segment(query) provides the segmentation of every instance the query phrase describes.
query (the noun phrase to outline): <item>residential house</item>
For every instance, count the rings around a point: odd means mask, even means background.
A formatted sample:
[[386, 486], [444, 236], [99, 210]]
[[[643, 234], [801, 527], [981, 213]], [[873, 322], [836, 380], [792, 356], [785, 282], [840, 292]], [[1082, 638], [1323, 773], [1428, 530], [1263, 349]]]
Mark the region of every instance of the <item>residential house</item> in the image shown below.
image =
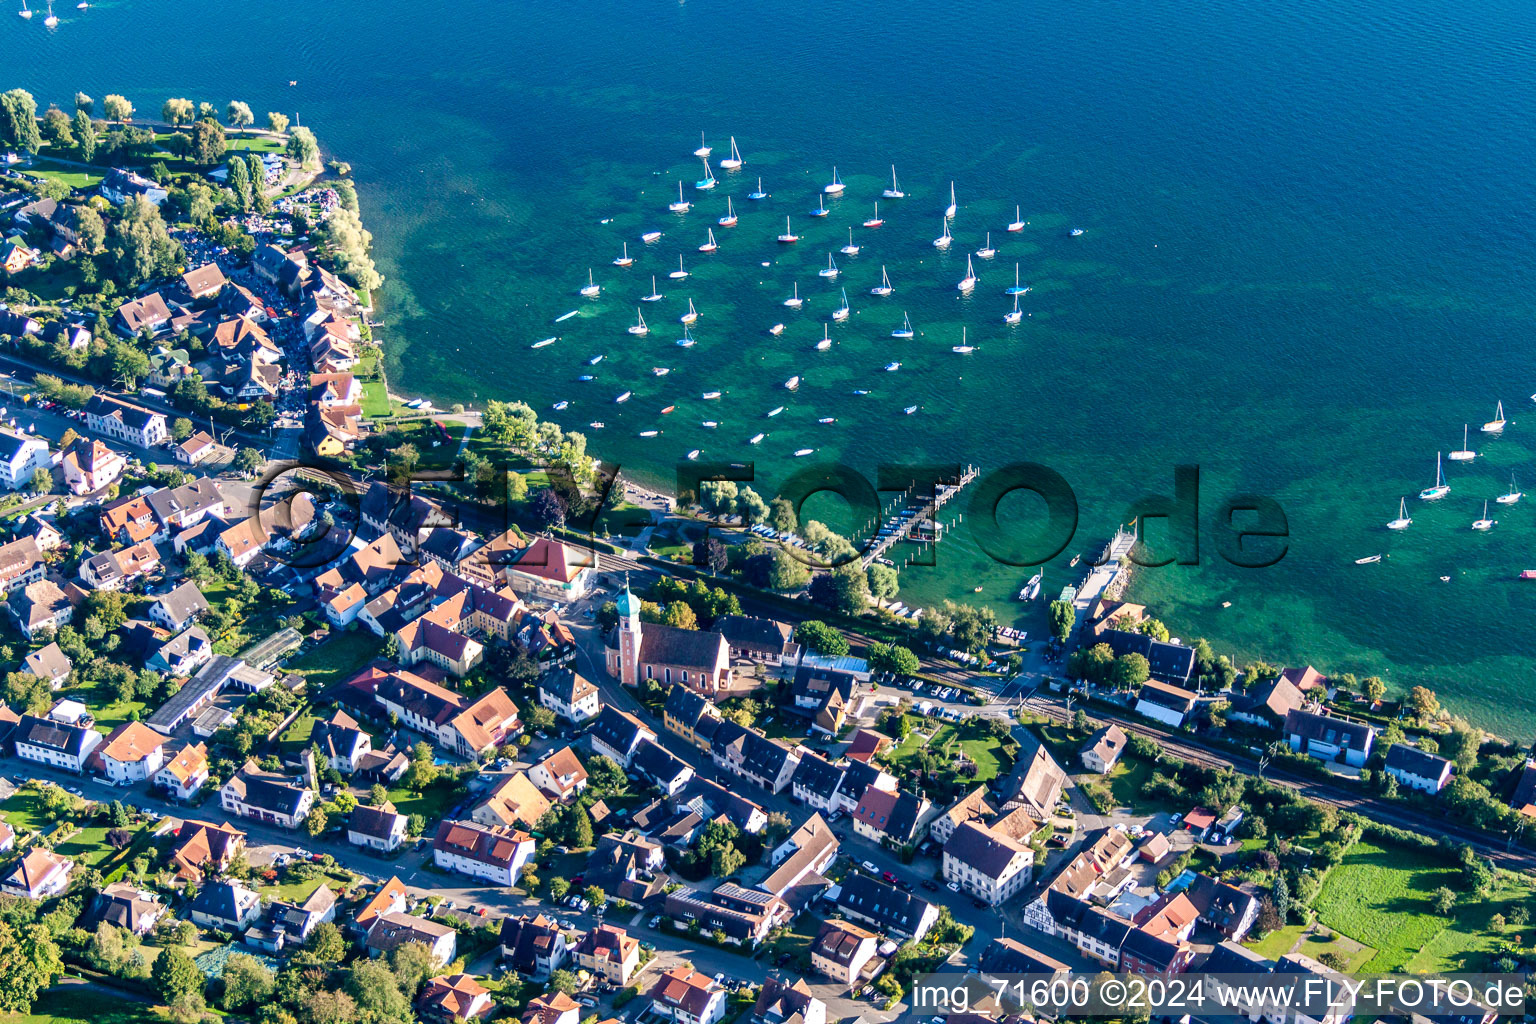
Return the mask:
[[38, 470], [51, 472], [52, 456], [47, 441], [41, 438], [7, 429], [0, 429], [0, 487], [15, 490], [30, 486], [34, 473]]
[[381, 916], [393, 913], [405, 913], [409, 901], [407, 889], [398, 877], [392, 876], [354, 913], [352, 928], [357, 934], [366, 936], [377, 919]]
[[799, 755], [787, 745], [767, 738], [762, 733], [740, 726], [733, 722], [723, 721], [717, 730], [712, 743], [711, 758], [718, 767], [750, 781], [773, 793], [778, 793], [788, 786], [798, 765]]
[[67, 680], [73, 667], [71, 661], [56, 642], [51, 642], [45, 646], [26, 655], [22, 662], [22, 670], [49, 682], [51, 688], [57, 690]]
[[873, 924], [883, 932], [919, 942], [937, 920], [940, 908], [926, 900], [862, 873], [851, 873], [844, 878], [836, 904], [848, 917]]
[[1109, 644], [1117, 658], [1133, 652], [1140, 654], [1148, 660], [1150, 677], [1154, 680], [1180, 687], [1187, 685], [1195, 667], [1195, 650], [1184, 645], [1155, 639], [1151, 636], [1143, 633], [1112, 628], [1102, 633], [1100, 639]]
[[1189, 967], [1194, 955], [1193, 949], [1187, 942], [1170, 940], [1141, 928], [1134, 928], [1125, 935], [1120, 945], [1118, 967], [1123, 972], [1144, 977], [1170, 976], [1182, 973]]
[[1125, 733], [1116, 725], [1108, 725], [1098, 730], [1081, 749], [1080, 758], [1084, 768], [1099, 774], [1106, 774], [1110, 772], [1123, 754], [1128, 741]]
[[77, 496], [95, 493], [108, 487], [119, 479], [126, 467], [126, 458], [93, 438], [80, 437], [72, 444], [63, 456], [61, 463], [67, 489]]
[[1303, 709], [1308, 701], [1304, 694], [1287, 675], [1282, 674], [1271, 679], [1258, 682], [1241, 694], [1235, 694], [1230, 699], [1226, 718], [1277, 730], [1282, 727], [1291, 711]]
[[377, 958], [386, 955], [400, 946], [414, 942], [424, 944], [440, 964], [451, 964], [456, 958], [456, 930], [449, 926], [401, 911], [377, 914], [367, 929], [364, 947], [369, 956]]
[[17, 757], [77, 773], [83, 773], [86, 762], [102, 741], [102, 734], [87, 726], [67, 723], [23, 714], [11, 735]]
[[190, 677], [213, 658], [212, 642], [204, 630], [197, 626], [193, 626], [156, 647], [145, 662], [145, 667], [160, 674], [181, 677]]
[[584, 872], [584, 884], [600, 886], [610, 897], [623, 899], [631, 903], [642, 904], [661, 893], [667, 880], [662, 871], [665, 864], [662, 844], [633, 831], [621, 833], [608, 833], [600, 836], [596, 846], [588, 858]]
[[162, 414], [97, 393], [89, 401], [84, 409], [86, 426], [91, 431], [143, 448], [154, 448], [167, 439], [169, 435], [165, 418]]
[[224, 872], [245, 847], [245, 833], [227, 824], [185, 819], [176, 834], [176, 840], [170, 854], [170, 862], [178, 879], [198, 884], [208, 875], [216, 875]]
[[374, 700], [386, 715], [393, 713], [404, 726], [433, 738], [438, 746], [465, 757], [473, 757], [504, 744], [521, 729], [515, 706], [500, 686], [471, 702], [462, 695], [432, 683], [410, 671], [393, 672], [380, 683], [374, 693]]
[[664, 973], [650, 990], [652, 1012], [677, 1024], [713, 1024], [723, 1018], [726, 1006], [726, 991], [710, 977], [685, 964], [680, 964]]
[[528, 779], [542, 792], [561, 802], [570, 802], [587, 787], [588, 774], [572, 747], [567, 746], [549, 754], [528, 770]]
[[845, 758], [867, 764], [877, 756], [894, 745], [892, 738], [872, 729], [860, 728], [853, 733], [844, 752]]
[[207, 612], [209, 608], [206, 599], [196, 585], [189, 581], [181, 584], [158, 598], [151, 606], [148, 614], [151, 619], [160, 623], [173, 632], [179, 633], [187, 628], [201, 615]]
[[791, 891], [808, 885], [818, 895], [826, 883], [822, 875], [836, 858], [841, 845], [832, 829], [819, 814], [814, 814], [772, 851], [769, 860], [774, 869], [757, 886], [763, 890], [784, 899], [793, 906], [802, 905], [805, 901], [791, 895]]
[[33, 537], [21, 537], [0, 546], [0, 593], [5, 593], [43, 580], [47, 566], [40, 547]]
[[145, 500], [165, 534], [192, 526], [211, 516], [217, 517], [225, 512], [225, 503], [218, 481], [212, 477], [203, 476], [192, 479], [175, 488], [163, 488], [148, 495]]
[[537, 686], [539, 702], [561, 718], [573, 723], [578, 724], [596, 716], [600, 709], [599, 690], [588, 680], [570, 669], [541, 675]]
[[666, 730], [684, 739], [694, 746], [707, 753], [712, 749], [712, 740], [715, 731], [722, 719], [718, 709], [708, 698], [686, 686], [679, 683], [667, 688], [663, 711], [663, 722]]
[[945, 881], [957, 883], [974, 897], [994, 907], [1020, 892], [1029, 881], [1034, 855], [1027, 842], [974, 821], [966, 821], [957, 827], [943, 848], [942, 869]]
[[703, 819], [711, 820], [722, 815], [747, 834], [757, 834], [766, 826], [767, 816], [762, 806], [709, 779], [696, 777], [672, 799], [673, 806], [680, 810], [685, 808], [698, 814]]
[[295, 783], [286, 775], [261, 769], [254, 760], [249, 760], [220, 790], [220, 805], [226, 813], [291, 828], [297, 827], [308, 815], [314, 803], [315, 793], [308, 786]]
[[23, 239], [18, 236], [13, 236], [0, 241], [0, 271], [8, 275], [13, 275], [42, 262], [42, 253], [26, 245]]
[[493, 884], [510, 887], [515, 884], [524, 865], [532, 860], [535, 850], [534, 839], [524, 832], [499, 826], [491, 827], [463, 821], [444, 821], [439, 824], [433, 843], [434, 863], [441, 868], [489, 881]]
[[982, 784], [961, 797], [932, 820], [929, 826], [929, 834], [933, 841], [941, 845], [947, 842], [960, 824], [973, 821], [984, 824], [998, 816], [999, 810], [990, 799], [988, 787]]
[[848, 921], [833, 919], [823, 921], [811, 945], [811, 963], [816, 971], [831, 978], [841, 987], [851, 990], [858, 986], [864, 970], [876, 953], [878, 944], [878, 935]]
[[1259, 900], [1253, 895], [1233, 885], [1213, 879], [1199, 873], [1183, 893], [1195, 909], [1201, 922], [1221, 933], [1227, 939], [1234, 942], [1242, 942], [1252, 929], [1259, 911]]
[[132, 884], [120, 882], [109, 884], [98, 893], [90, 909], [91, 920], [129, 931], [134, 935], [143, 936], [153, 930], [156, 924], [169, 910], [158, 894]]
[[442, 975], [429, 979], [416, 1000], [416, 1007], [422, 1019], [441, 1022], [472, 1021], [490, 1017], [497, 1008], [488, 990], [468, 974], [459, 973], [451, 975]]
[[1066, 774], [1043, 745], [1036, 739], [1028, 737], [1023, 744], [1012, 772], [1000, 787], [1004, 811], [1023, 806], [1038, 822], [1047, 820], [1053, 815], [1066, 781]]
[[204, 431], [197, 431], [176, 447], [175, 452], [176, 461], [188, 465], [196, 466], [216, 455], [219, 447], [212, 437]]
[[170, 799], [181, 802], [187, 802], [194, 798], [209, 778], [209, 765], [206, 746], [199, 742], [184, 747], [169, 758], [153, 777], [153, 787], [164, 792]]
[[343, 775], [352, 775], [362, 758], [372, 749], [370, 736], [361, 730], [356, 719], [338, 709], [326, 720], [314, 722], [310, 737], [311, 746], [317, 748], [329, 767], [333, 768]]
[[160, 564], [159, 554], [154, 544], [148, 540], [129, 547], [101, 553], [82, 560], [79, 570], [80, 579], [94, 590], [119, 590], [131, 585], [143, 576], [155, 570]]
[[1454, 762], [1435, 754], [1431, 754], [1403, 742], [1397, 742], [1388, 749], [1384, 767], [1387, 774], [1403, 786], [1437, 795], [1450, 781], [1455, 769]]
[[236, 881], [217, 880], [203, 886], [189, 905], [189, 916], [193, 923], [205, 928], [229, 932], [243, 932], [256, 923], [261, 913], [260, 895]]
[[605, 704], [589, 730], [589, 735], [594, 753], [607, 756], [628, 769], [633, 754], [642, 741], [656, 741], [656, 734], [635, 717], [611, 704]]
[[108, 780], [117, 785], [126, 785], [151, 779], [165, 763], [165, 737], [143, 723], [130, 721], [117, 727], [100, 747], [99, 753]]
[[932, 815], [932, 806], [925, 798], [906, 791], [893, 793], [870, 786], [862, 796], [852, 815], [854, 831], [858, 834], [886, 846], [898, 849], [914, 842]]
[[268, 904], [262, 917], [244, 933], [245, 944], [273, 953], [302, 944], [319, 924], [334, 921], [336, 902], [335, 894], [326, 884], [320, 883], [302, 903], [274, 899]]
[[0, 893], [36, 901], [63, 893], [68, 887], [70, 874], [74, 866], [71, 860], [41, 846], [35, 846], [16, 862], [9, 873], [0, 878]]
[[1016, 939], [1008, 937], [993, 938], [982, 951], [978, 960], [981, 971], [986, 974], [996, 976], [1015, 974], [1036, 974], [1050, 976], [1064, 976], [1070, 973], [1068, 965]]
[[1323, 761], [1341, 760], [1352, 767], [1363, 767], [1369, 757], [1376, 730], [1367, 724], [1338, 716], [1302, 710], [1292, 710], [1287, 715], [1284, 730], [1291, 749]]
[[534, 981], [547, 981], [552, 972], [564, 966], [570, 953], [565, 935], [558, 921], [540, 914], [534, 916], [524, 915], [502, 918], [500, 930], [500, 955], [518, 973]]
[[792, 983], [773, 978], [766, 978], [763, 983], [753, 1008], [751, 1024], [826, 1024], [826, 1004], [814, 996], [804, 979], [797, 979]]
[[787, 622], [741, 615], [724, 615], [713, 624], [714, 631], [720, 633], [727, 641], [731, 657], [776, 667], [787, 660], [791, 661], [799, 654], [799, 646], [792, 641], [793, 628]]
[[833, 764], [817, 753], [806, 751], [801, 756], [791, 780], [791, 793], [794, 798], [818, 811], [830, 812], [844, 780], [845, 772], [844, 767]]
[[113, 168], [108, 173], [99, 186], [100, 195], [113, 204], [120, 206], [126, 204], [136, 197], [140, 197], [157, 207], [164, 203], [169, 197], [169, 192], [154, 181], [135, 172], [121, 168]]
[[630, 766], [635, 773], [648, 780], [669, 797], [681, 790], [696, 774], [691, 766], [658, 743], [647, 740], [638, 745], [631, 758]]
[[119, 332], [131, 338], [136, 338], [147, 332], [152, 335], [157, 335], [168, 329], [172, 319], [172, 312], [159, 292], [153, 292], [122, 304], [116, 309], [114, 325]]
[[562, 991], [556, 990], [555, 992], [536, 996], [528, 1002], [521, 1019], [522, 1024], [577, 1024], [581, 1016], [582, 1006]]
[[1174, 728], [1182, 727], [1198, 702], [1198, 694], [1178, 686], [1149, 679], [1140, 688], [1134, 710], [1139, 714]]
[[504, 567], [507, 581], [518, 593], [526, 597], [567, 604], [580, 600], [588, 591], [594, 571], [593, 557], [590, 552], [583, 552], [573, 546], [542, 535], [524, 549], [515, 562]]
[[382, 807], [375, 807], [359, 804], [350, 813], [347, 824], [347, 841], [353, 845], [386, 852], [392, 852], [398, 849], [406, 837], [408, 819], [388, 804]]
[[208, 263], [183, 273], [181, 277], [182, 286], [189, 299], [195, 302], [208, 299], [216, 298], [228, 282], [217, 263]]
[[616, 925], [604, 924], [592, 928], [586, 932], [572, 949], [572, 955], [578, 965], [615, 986], [626, 986], [639, 967], [640, 941], [626, 933], [625, 929]]
[[490, 827], [504, 827], [532, 829], [550, 809], [551, 803], [523, 770], [501, 775], [486, 798], [473, 809], [470, 817], [474, 822]]

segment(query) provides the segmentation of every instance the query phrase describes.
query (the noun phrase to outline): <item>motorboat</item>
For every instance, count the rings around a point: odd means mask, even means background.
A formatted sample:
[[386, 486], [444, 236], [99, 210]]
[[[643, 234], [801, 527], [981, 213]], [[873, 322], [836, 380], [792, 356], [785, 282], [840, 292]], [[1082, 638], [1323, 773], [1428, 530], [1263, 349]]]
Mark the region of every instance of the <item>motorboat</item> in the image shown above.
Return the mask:
[[916, 404], [911, 406], [905, 407], [903, 411], [905, 415], [912, 415], [916, 413], [919, 407]]
[[555, 411], [563, 411], [569, 407], [569, 401], [565, 400], [561, 400], [553, 404], [552, 409]]
[[542, 339], [531, 344], [529, 348], [538, 349], [551, 345], [557, 341], [559, 337], [555, 336]]
[[686, 458], [691, 461], [697, 459], [701, 453], [701, 449], [695, 449], [691, 450], [687, 453]]
[[787, 390], [795, 390], [801, 382], [801, 377], [798, 375], [793, 375], [784, 382], [783, 387]]
[[749, 439], [749, 444], [756, 445], [761, 443], [767, 435], [760, 432]]
[[836, 417], [822, 417], [817, 420], [818, 424], [827, 425], [836, 423], [837, 421]]
[[660, 377], [666, 376], [671, 372], [671, 368], [667, 367], [657, 366], [651, 369], [653, 376]]
[[782, 323], [776, 323], [768, 329], [768, 333], [773, 336], [781, 336], [785, 329], [785, 325]]
[[662, 237], [662, 232], [653, 230], [642, 234], [641, 238], [642, 242], [649, 244], [656, 242]]
[[649, 438], [659, 436], [660, 431], [653, 429], [638, 432], [638, 436], [644, 438]]
[[603, 354], [598, 354], [591, 357], [587, 360], [587, 365], [592, 366], [597, 365], [603, 361], [605, 357]]
[[776, 417], [782, 413], [786, 407], [781, 405], [772, 409], [766, 414], [768, 418]]
[[715, 400], [720, 398], [723, 393], [717, 390], [715, 391], [707, 391], [702, 393], [701, 397], [705, 400]]
[[632, 396], [632, 391], [625, 391], [615, 397], [614, 402], [616, 404], [622, 404], [628, 401]]
[[794, 454], [795, 457], [805, 457], [814, 453], [815, 449], [813, 448], [803, 448], [795, 451]]
[[898, 361], [894, 361], [884, 365], [884, 370], [887, 372], [895, 372], [899, 370], [902, 364]]

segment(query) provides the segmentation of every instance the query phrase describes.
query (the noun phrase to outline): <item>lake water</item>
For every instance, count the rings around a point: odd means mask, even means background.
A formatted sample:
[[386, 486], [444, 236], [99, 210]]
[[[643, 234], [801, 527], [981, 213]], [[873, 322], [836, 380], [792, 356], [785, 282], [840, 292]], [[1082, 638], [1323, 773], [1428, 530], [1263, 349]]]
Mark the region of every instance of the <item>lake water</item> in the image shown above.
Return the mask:
[[[396, 390], [447, 402], [519, 398], [591, 438], [592, 448], [644, 480], [667, 484], [681, 455], [754, 460], [764, 493], [804, 462], [791, 454], [804, 446], [873, 475], [881, 461], [1043, 462], [1066, 476], [1082, 505], [1079, 535], [1046, 574], [1047, 595], [1074, 579], [1066, 558], [1101, 543], [1139, 496], [1171, 492], [1175, 464], [1201, 466], [1202, 564], [1141, 571], [1133, 590], [1185, 637], [1207, 635], [1224, 651], [1433, 686], [1456, 709], [1503, 733], [1529, 737], [1536, 589], [1513, 578], [1536, 561], [1533, 501], [1494, 512], [1501, 524], [1486, 536], [1468, 528], [1514, 473], [1533, 491], [1533, 218], [1533, 10], [1529, 4], [1290, 0], [1261, 5], [1190, 0], [1057, 4], [972, 0], [946, 4], [637, 3], [424, 5], [390, 0], [213, 5], [176, 0], [106, 0], [84, 13], [68, 9], [58, 30], [0, 17], [10, 80], [49, 101], [121, 91], [149, 114], [169, 95], [283, 110], [314, 127], [328, 150], [353, 164], [384, 274], [383, 331]], [[903, 600], [985, 599], [1011, 620], [1026, 570], [991, 562], [962, 528], [927, 567], [904, 573]], [[1213, 517], [1228, 494], [1273, 495], [1289, 515], [1290, 549], [1274, 568], [1240, 570], [1216, 558]], [[1447, 471], [1454, 491], [1432, 508], [1413, 499], [1469, 422], [1482, 459]], [[701, 129], [720, 156], [734, 133], [748, 164], [695, 197]], [[954, 288], [988, 229], [999, 252], [969, 298]], [[816, 276], [852, 226], [863, 249], [834, 284]], [[742, 217], [712, 256], [696, 252], [729, 196]], [[845, 285], [854, 311], [826, 353], [813, 348]], [[848, 189], [823, 220], [806, 217], [835, 163]], [[908, 199], [882, 203], [883, 229], [862, 230], [895, 162]], [[1015, 260], [1030, 291], [1019, 328], [1003, 326]], [[960, 195], [951, 250], [933, 248], [951, 179]], [[650, 336], [626, 335], [654, 272], [667, 299], [646, 308]], [[673, 345], [687, 298], [701, 311], [693, 349]], [[1500, 398], [1513, 422], [1501, 439], [1475, 438]], [[1401, 536], [1382, 529], [1406, 494], [1415, 524]], [[684, 217], [666, 211], [680, 179], [698, 206]], [[774, 242], [787, 213], [803, 240], [790, 251]], [[605, 291], [597, 301], [576, 296], [590, 265]], [[885, 264], [897, 289], [888, 299], [868, 294]], [[908, 342], [888, 337], [906, 310], [920, 334]], [[797, 314], [779, 304], [797, 282], [808, 304]], [[979, 352], [954, 355], [962, 325]], [[609, 265], [627, 240], [637, 266]], [[693, 277], [667, 281], [681, 252]], [[772, 199], [747, 202], [759, 174]], [[1017, 203], [1028, 228], [1007, 234]]]

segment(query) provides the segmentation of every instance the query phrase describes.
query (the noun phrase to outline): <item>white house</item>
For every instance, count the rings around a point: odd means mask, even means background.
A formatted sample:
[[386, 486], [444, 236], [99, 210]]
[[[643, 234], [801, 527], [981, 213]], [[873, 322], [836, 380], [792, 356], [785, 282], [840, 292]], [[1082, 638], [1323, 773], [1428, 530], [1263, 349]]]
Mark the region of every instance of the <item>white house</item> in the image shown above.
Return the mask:
[[9, 874], [0, 879], [0, 893], [35, 900], [39, 900], [64, 892], [68, 886], [70, 873], [74, 865], [70, 860], [42, 847], [35, 847], [18, 861]]
[[1124, 752], [1127, 744], [1127, 735], [1116, 725], [1109, 725], [1094, 734], [1080, 752], [1080, 759], [1085, 769], [1101, 774], [1107, 774], [1112, 770]]
[[107, 777], [113, 784], [124, 785], [146, 781], [158, 773], [165, 762], [164, 736], [140, 722], [127, 722], [115, 729], [100, 748], [100, 754]]
[[348, 840], [351, 844], [371, 849], [389, 852], [398, 848], [405, 839], [408, 819], [389, 806], [378, 808], [359, 804], [354, 808], [349, 817], [347, 825]]
[[220, 790], [220, 805], [227, 813], [292, 828], [297, 827], [308, 815], [314, 803], [315, 793], [308, 786], [293, 782], [288, 776], [260, 769], [254, 760], [249, 760]]
[[0, 486], [13, 490], [28, 486], [35, 471], [42, 469], [51, 471], [52, 459], [48, 444], [42, 439], [8, 430], [0, 430]]
[[599, 690], [590, 681], [573, 671], [565, 670], [547, 674], [541, 678], [538, 684], [538, 695], [540, 703], [561, 718], [578, 724], [596, 716], [600, 709]]
[[1182, 726], [1197, 702], [1198, 695], [1191, 690], [1149, 679], [1140, 689], [1134, 710], [1139, 714], [1174, 728]]
[[1348, 765], [1361, 768], [1369, 757], [1374, 740], [1375, 730], [1369, 725], [1346, 718], [1300, 710], [1292, 710], [1287, 715], [1284, 729], [1290, 749], [1323, 761], [1343, 760]]
[[189, 801], [198, 793], [209, 777], [209, 768], [206, 746], [201, 742], [185, 746], [167, 761], [153, 777], [153, 786], [164, 791], [173, 799], [183, 802]]
[[93, 729], [24, 714], [14, 729], [13, 738], [17, 757], [78, 773], [83, 772], [85, 762], [102, 741], [102, 735]]
[[1388, 751], [1385, 762], [1385, 771], [1401, 785], [1432, 794], [1438, 794], [1449, 782], [1454, 772], [1454, 762], [1443, 757], [1420, 750], [1405, 743], [1400, 742], [1392, 745]]
[[651, 989], [651, 1009], [660, 1016], [680, 1024], [713, 1024], [723, 1018], [726, 1006], [725, 989], [710, 977], [685, 964], [680, 964], [663, 974]]
[[90, 432], [105, 435], [144, 448], [154, 448], [169, 437], [165, 416], [141, 407], [98, 394], [90, 399], [85, 408], [85, 423]]
[[433, 845], [434, 863], [439, 867], [504, 886], [512, 886], [518, 878], [523, 867], [531, 861], [535, 852], [535, 843], [532, 837], [521, 831], [504, 827], [490, 827], [464, 821], [443, 821], [439, 825]]
[[943, 874], [946, 881], [958, 883], [962, 889], [989, 905], [996, 906], [1021, 891], [1028, 883], [1034, 858], [1032, 849], [1026, 844], [999, 830], [989, 828], [975, 821], [966, 821], [958, 826], [945, 844], [943, 852]]

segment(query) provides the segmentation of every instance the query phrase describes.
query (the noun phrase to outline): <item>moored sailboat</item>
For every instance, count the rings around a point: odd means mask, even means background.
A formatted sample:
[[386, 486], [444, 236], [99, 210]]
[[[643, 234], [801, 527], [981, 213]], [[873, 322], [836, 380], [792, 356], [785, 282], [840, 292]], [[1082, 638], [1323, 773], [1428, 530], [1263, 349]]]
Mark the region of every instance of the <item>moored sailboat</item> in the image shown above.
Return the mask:
[[842, 291], [842, 305], [833, 311], [832, 318], [835, 321], [843, 321], [849, 318], [851, 312], [845, 288]]
[[734, 227], [738, 222], [738, 218], [734, 211], [731, 197], [728, 197], [728, 206], [726, 214], [717, 220], [720, 227]]
[[698, 320], [699, 314], [694, 305], [693, 300], [689, 297], [687, 311], [679, 317], [679, 322], [685, 325], [690, 325]]
[[763, 189], [761, 176], [759, 177], [756, 191], [748, 193], [747, 198], [754, 201], [763, 200], [769, 197], [769, 194]]
[[951, 197], [950, 202], [945, 211], [945, 218], [950, 219], [954, 217], [957, 211], [957, 206], [955, 188], [955, 184], [952, 180], [951, 187]]
[[818, 276], [825, 278], [836, 278], [840, 272], [836, 265], [831, 253], [828, 254], [828, 266], [818, 271]]
[[621, 256], [612, 261], [614, 265], [622, 267], [631, 266], [634, 262], [634, 258], [630, 257], [627, 252], [627, 241], [622, 246]]
[[1468, 447], [1468, 435], [1469, 425], [1464, 423], [1464, 438], [1463, 449], [1452, 451], [1446, 456], [1453, 461], [1473, 461], [1476, 457], [1477, 453]]
[[969, 293], [974, 289], [977, 283], [978, 279], [974, 271], [971, 257], [968, 253], [967, 260], [967, 276], [957, 283], [957, 289], [963, 293]]
[[683, 213], [691, 209], [691, 203], [684, 198], [683, 193], [683, 182], [678, 181], [679, 197], [676, 202], [670, 203], [668, 207], [669, 211]]
[[1408, 528], [1412, 524], [1412, 519], [1406, 514], [1406, 498], [1400, 498], [1400, 508], [1398, 517], [1393, 520], [1389, 521], [1386, 525], [1389, 530], [1400, 531]]
[[840, 180], [836, 166], [834, 164], [831, 182], [824, 186], [822, 192], [827, 195], [838, 195], [842, 193], [845, 188], [844, 184]]
[[1445, 483], [1440, 453], [1437, 452], [1437, 459], [1436, 480], [1434, 485], [1421, 491], [1418, 497], [1422, 500], [1438, 500], [1450, 492], [1450, 487]]
[[713, 234], [712, 228], [707, 229], [707, 241], [698, 247], [698, 251], [709, 253], [716, 251], [719, 247], [717, 242]]
[[703, 163], [705, 174], [704, 178], [697, 180], [694, 186], [696, 190], [710, 190], [716, 188], [717, 180], [714, 176], [707, 159]]
[[872, 294], [879, 296], [887, 296], [893, 293], [893, 289], [886, 268], [882, 264], [882, 279], [880, 284], [870, 289]]
[[878, 202], [875, 202], [875, 213], [873, 217], [863, 222], [863, 227], [871, 229], [876, 229], [884, 225], [884, 219], [880, 216]]
[[649, 329], [643, 318], [643, 315], [637, 307], [637, 323], [627, 328], [627, 332], [632, 335], [641, 336], [649, 333]]
[[1495, 501], [1500, 504], [1507, 505], [1512, 505], [1518, 502], [1523, 496], [1523, 492], [1518, 490], [1513, 473], [1512, 472], [1510, 490], [1506, 493], [1497, 497]]
[[1494, 419], [1486, 423], [1481, 427], [1481, 431], [1485, 433], [1497, 433], [1502, 432], [1506, 425], [1506, 421], [1502, 405], [1501, 399], [1497, 405], [1496, 413]]
[[792, 244], [799, 241], [799, 236], [793, 233], [790, 218], [786, 215], [786, 227], [784, 232], [778, 236], [777, 241], [784, 244]]
[[850, 225], [849, 230], [849, 240], [846, 245], [842, 247], [840, 251], [846, 255], [857, 255], [860, 251], [861, 247], [854, 242], [852, 233], [852, 229]]
[[669, 278], [674, 279], [683, 279], [690, 276], [684, 267], [683, 256], [679, 253], [679, 269], [669, 273]]
[[589, 284], [580, 288], [580, 294], [585, 297], [594, 297], [600, 294], [600, 287], [595, 282], [592, 270], [589, 267]]
[[1010, 232], [1021, 232], [1025, 226], [1025, 222], [1021, 219], [1020, 207], [1016, 206], [1016, 213], [1015, 220], [1008, 225], [1007, 230]]
[[730, 136], [730, 156], [720, 161], [721, 169], [734, 170], [739, 168], [743, 165], [744, 161], [740, 153], [734, 136]]
[[903, 326], [890, 332], [893, 338], [908, 339], [914, 337], [914, 331], [908, 315], [904, 310]]
[[885, 189], [882, 194], [883, 198], [892, 199], [896, 199], [905, 198], [906, 193], [900, 189], [898, 184], [894, 165], [891, 166], [892, 176], [891, 186]]
[[1486, 499], [1482, 517], [1476, 520], [1471, 525], [1471, 529], [1479, 531], [1486, 531], [1497, 525], [1496, 521], [1488, 518], [1488, 503]]
[[949, 229], [949, 224], [947, 219], [943, 220], [941, 235], [933, 241], [933, 245], [937, 248], [942, 249], [947, 249], [951, 244], [953, 237]]

